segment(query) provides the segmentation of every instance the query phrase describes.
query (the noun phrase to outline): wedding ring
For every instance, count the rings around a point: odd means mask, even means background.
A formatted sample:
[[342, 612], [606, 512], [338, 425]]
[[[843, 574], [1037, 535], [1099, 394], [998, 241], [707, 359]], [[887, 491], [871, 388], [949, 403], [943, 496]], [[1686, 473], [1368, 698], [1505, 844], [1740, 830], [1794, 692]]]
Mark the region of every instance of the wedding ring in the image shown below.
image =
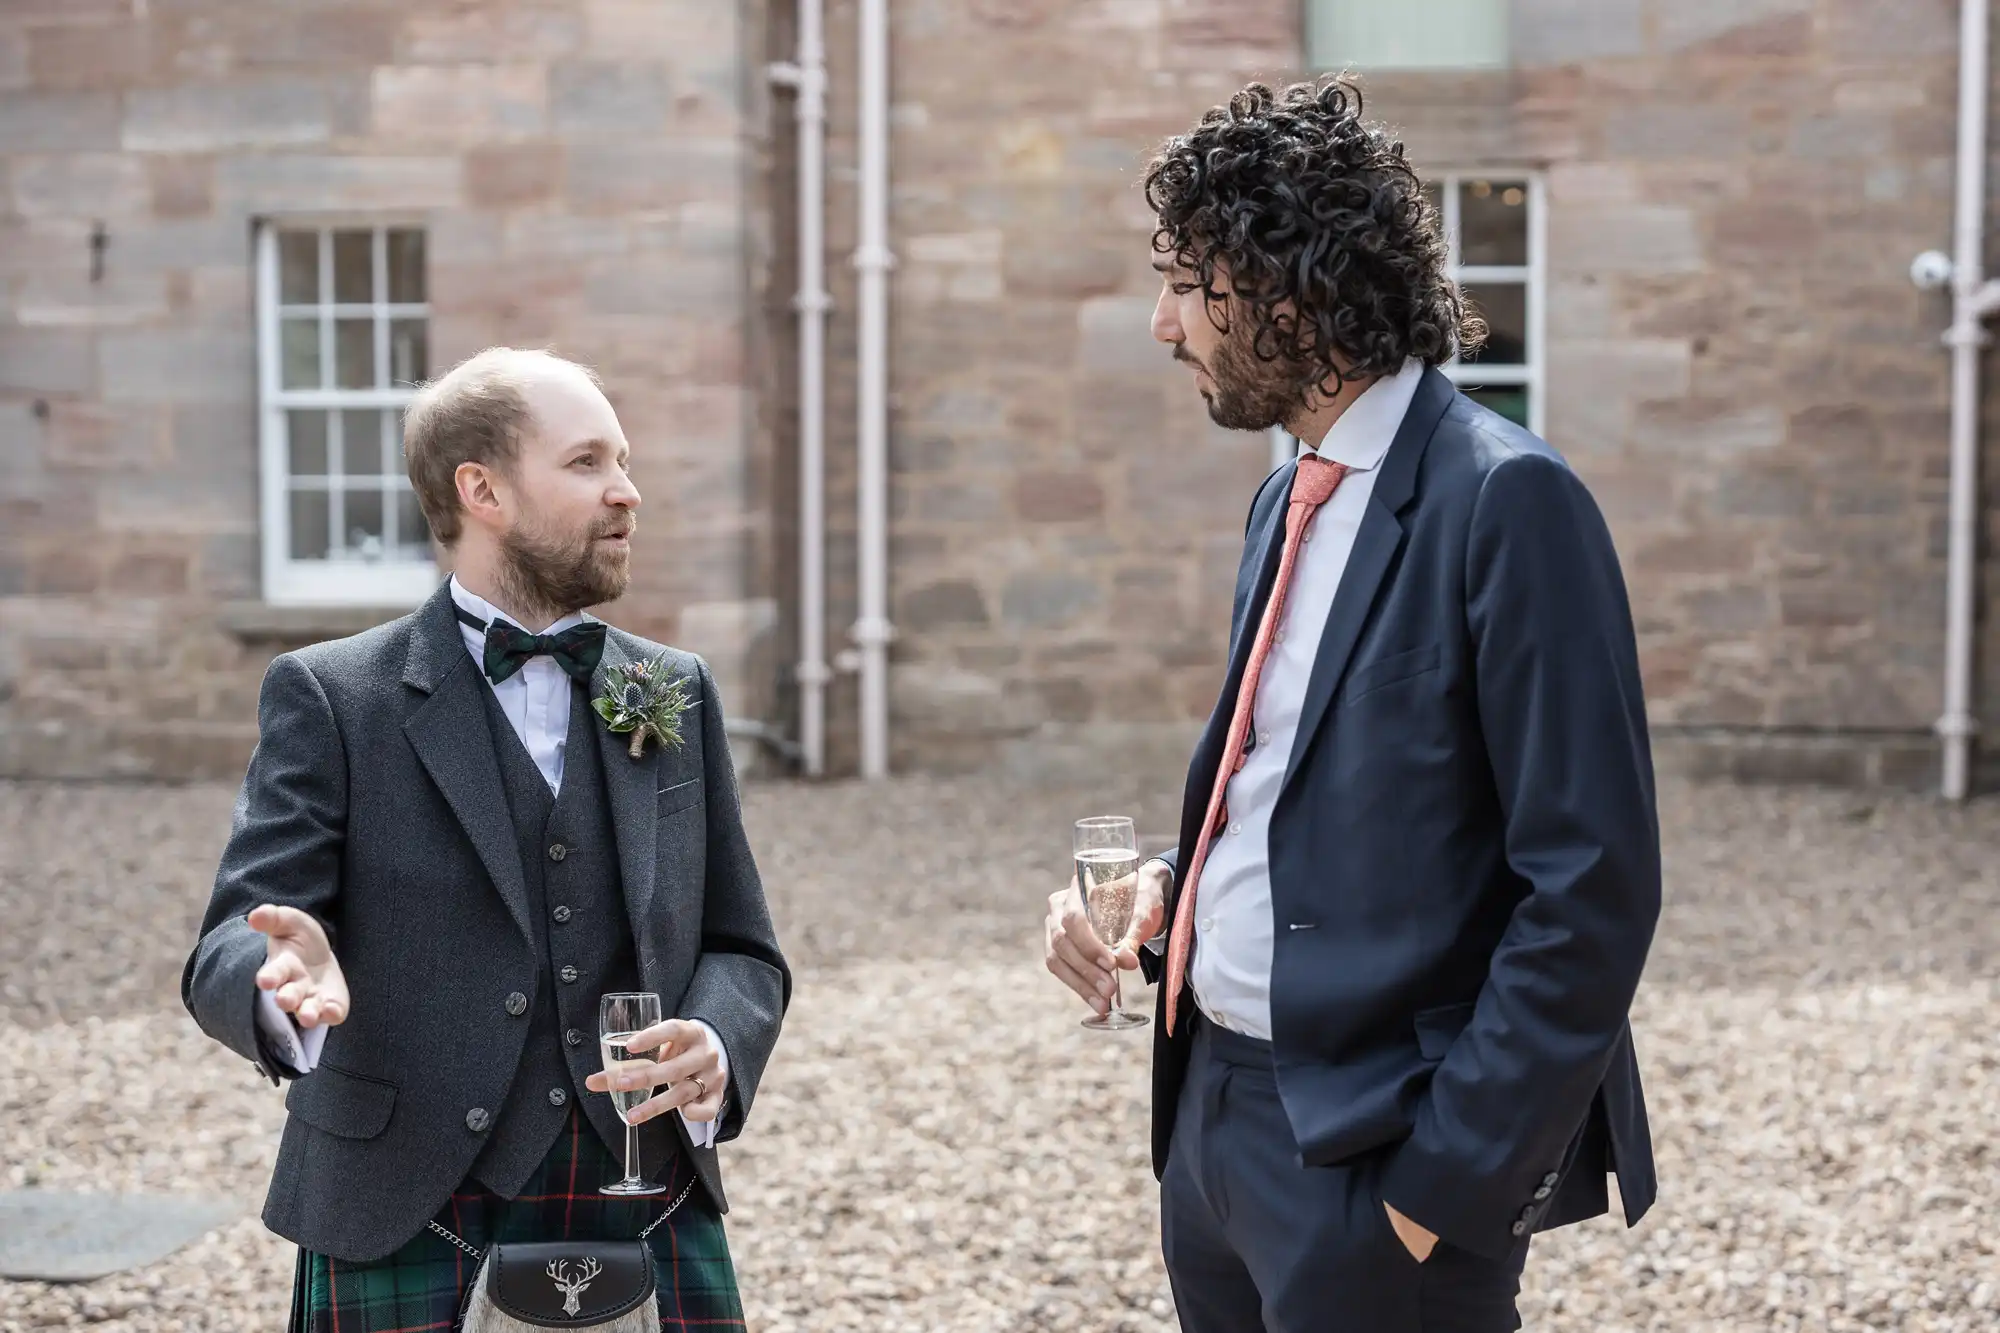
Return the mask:
[[707, 1095], [705, 1083], [699, 1075], [689, 1075], [690, 1079], [696, 1084], [698, 1091], [699, 1099], [705, 1100]]

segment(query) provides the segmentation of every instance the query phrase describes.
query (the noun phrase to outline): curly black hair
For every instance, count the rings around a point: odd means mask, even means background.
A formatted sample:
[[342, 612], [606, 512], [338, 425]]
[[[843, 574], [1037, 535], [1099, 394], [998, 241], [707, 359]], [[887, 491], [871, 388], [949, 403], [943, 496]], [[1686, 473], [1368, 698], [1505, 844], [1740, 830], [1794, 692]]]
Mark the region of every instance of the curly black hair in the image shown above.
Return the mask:
[[1399, 143], [1381, 127], [1363, 121], [1360, 89], [1343, 76], [1274, 90], [1253, 83], [1204, 115], [1193, 131], [1167, 139], [1148, 166], [1144, 182], [1147, 200], [1159, 216], [1152, 247], [1193, 279], [1178, 290], [1202, 289], [1217, 330], [1228, 333], [1230, 312], [1240, 307], [1249, 316], [1249, 346], [1261, 362], [1291, 363], [1301, 396], [1308, 400], [1330, 380], [1356, 381], [1396, 373], [1408, 357], [1436, 366], [1480, 347], [1486, 328], [1448, 275], [1448, 251], [1439, 216]]

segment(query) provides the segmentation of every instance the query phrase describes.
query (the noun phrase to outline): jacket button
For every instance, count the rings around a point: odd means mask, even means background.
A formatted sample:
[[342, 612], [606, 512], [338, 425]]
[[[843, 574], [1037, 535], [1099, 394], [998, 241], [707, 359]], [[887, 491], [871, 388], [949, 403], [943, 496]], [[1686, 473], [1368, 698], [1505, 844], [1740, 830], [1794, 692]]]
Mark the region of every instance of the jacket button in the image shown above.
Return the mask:
[[504, 1007], [509, 1015], [518, 1017], [525, 1013], [528, 1006], [527, 996], [519, 992], [513, 992], [508, 995], [504, 1002]]
[[557, 843], [551, 845], [547, 852], [552, 861], [561, 862], [567, 854], [567, 849], [563, 844]]
[[473, 1132], [478, 1133], [483, 1132], [489, 1127], [491, 1120], [489, 1113], [483, 1108], [473, 1108], [467, 1112], [466, 1121], [467, 1128]]
[[1560, 1181], [1560, 1176], [1559, 1172], [1551, 1171], [1544, 1176], [1541, 1182], [1543, 1186], [1553, 1189]]
[[584, 1041], [584, 1035], [579, 1029], [569, 1028], [564, 1036], [568, 1045], [572, 1047], [580, 1047]]
[[571, 919], [572, 911], [567, 905], [558, 905], [552, 911], [552, 916], [557, 923], [566, 923]]
[[576, 967], [567, 965], [560, 969], [559, 975], [563, 982], [572, 984], [578, 981], [580, 975]]
[[1542, 1201], [1547, 1199], [1551, 1196], [1553, 1192], [1552, 1188], [1545, 1184], [1536, 1189], [1532, 1197], [1537, 1201]]
[[1518, 1220], [1510, 1226], [1510, 1234], [1517, 1238], [1526, 1234], [1529, 1224], [1525, 1221]]
[[565, 1105], [568, 1099], [567, 1093], [565, 1089], [558, 1087], [550, 1089], [548, 1096], [549, 1103], [555, 1107], [561, 1107]]

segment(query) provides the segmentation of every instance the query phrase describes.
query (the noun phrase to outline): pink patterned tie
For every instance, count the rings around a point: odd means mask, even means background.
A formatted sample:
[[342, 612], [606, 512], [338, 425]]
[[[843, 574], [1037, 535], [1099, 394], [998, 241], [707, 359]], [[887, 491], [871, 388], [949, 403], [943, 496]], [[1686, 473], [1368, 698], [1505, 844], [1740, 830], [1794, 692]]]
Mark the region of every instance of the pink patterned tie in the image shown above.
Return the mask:
[[1260, 675], [1272, 647], [1307, 521], [1332, 496], [1349, 469], [1308, 454], [1299, 459], [1285, 519], [1285, 535], [1277, 573], [1246, 665], [1201, 832], [1178, 897], [1169, 943], [1166, 979], [1166, 1026], [1170, 1035], [1174, 1029], [1179, 997], [1184, 986], [1192, 941], [1195, 901], [1199, 878], [1216, 832], [1228, 822], [1225, 795], [1230, 778], [1243, 767]]

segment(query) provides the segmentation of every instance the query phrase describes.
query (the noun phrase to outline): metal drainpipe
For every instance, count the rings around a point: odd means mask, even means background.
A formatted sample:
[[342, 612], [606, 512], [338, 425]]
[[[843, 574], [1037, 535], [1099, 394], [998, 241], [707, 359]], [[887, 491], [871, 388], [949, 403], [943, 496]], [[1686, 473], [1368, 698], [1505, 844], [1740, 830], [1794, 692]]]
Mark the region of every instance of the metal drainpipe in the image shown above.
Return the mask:
[[887, 646], [895, 634], [887, 613], [887, 389], [888, 383], [887, 276], [895, 261], [888, 244], [889, 122], [889, 55], [888, 0], [860, 0], [860, 241], [853, 260], [859, 274], [858, 349], [859, 616], [851, 631], [860, 653], [862, 777], [873, 780], [887, 776], [889, 751]]
[[1980, 356], [1987, 340], [1982, 321], [2000, 304], [2000, 284], [1986, 281], [1983, 271], [1989, 60], [1989, 0], [1963, 0], [1961, 11], [1961, 50], [1954, 254], [1951, 266], [1955, 317], [1945, 337], [1952, 354], [1949, 507], [1948, 512], [1946, 662], [1943, 712], [1935, 726], [1943, 741], [1942, 795], [1959, 802], [1969, 794], [1971, 745], [1979, 729], [1973, 706], [1979, 510]]
[[824, 265], [826, 77], [822, 0], [798, 0], [797, 62], [773, 64], [768, 71], [771, 81], [796, 91], [799, 289], [793, 301], [798, 320], [800, 541], [799, 661], [795, 669], [800, 689], [800, 739], [795, 754], [807, 776], [821, 776], [825, 765], [825, 692], [832, 673], [825, 659], [825, 327], [832, 300], [826, 289]]

